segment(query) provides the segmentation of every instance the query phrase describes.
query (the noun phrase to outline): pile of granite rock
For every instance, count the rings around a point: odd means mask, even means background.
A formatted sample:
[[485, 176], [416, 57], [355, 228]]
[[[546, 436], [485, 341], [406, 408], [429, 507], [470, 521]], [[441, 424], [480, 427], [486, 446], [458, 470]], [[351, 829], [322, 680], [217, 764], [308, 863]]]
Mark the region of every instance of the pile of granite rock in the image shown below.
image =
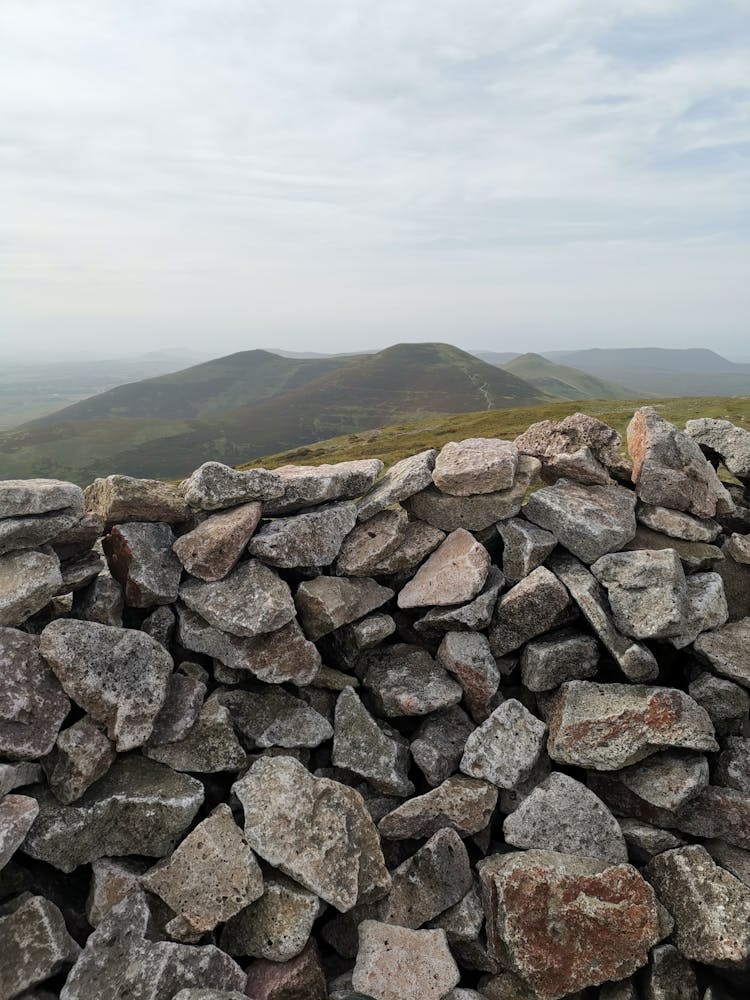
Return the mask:
[[552, 1000], [568, 996], [607, 1000], [725, 1000], [750, 994], [750, 432], [723, 420], [693, 419], [682, 432], [646, 407], [628, 425], [627, 454], [615, 430], [584, 414], [534, 425], [514, 441], [473, 438], [414, 455], [385, 471], [378, 460], [241, 472], [209, 461], [179, 485], [112, 475], [82, 489], [58, 480], [0, 481], [0, 1000], [240, 1000]]

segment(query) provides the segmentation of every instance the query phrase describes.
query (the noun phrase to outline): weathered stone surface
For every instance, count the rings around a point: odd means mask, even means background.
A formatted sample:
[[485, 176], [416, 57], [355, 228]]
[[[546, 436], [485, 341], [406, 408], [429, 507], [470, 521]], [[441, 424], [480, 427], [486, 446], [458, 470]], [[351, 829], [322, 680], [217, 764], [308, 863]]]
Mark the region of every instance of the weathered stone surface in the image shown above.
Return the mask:
[[745, 483], [750, 482], [750, 431], [736, 426], [727, 420], [708, 418], [700, 418], [687, 421], [684, 432], [700, 446], [701, 450], [710, 457], [719, 456], [728, 471]]
[[195, 989], [189, 988], [182, 990], [174, 996], [173, 1000], [246, 1000], [247, 994], [234, 991], [217, 990], [198, 988]]
[[72, 805], [60, 804], [48, 790], [36, 787], [32, 790], [39, 802], [40, 812], [24, 843], [24, 851], [31, 856], [46, 861], [65, 872], [104, 856], [140, 854], [160, 858], [171, 851], [178, 836], [189, 826], [203, 801], [203, 788], [199, 781], [138, 756], [119, 758], [106, 775]]
[[405, 608], [454, 605], [470, 601], [481, 591], [487, 579], [490, 565], [489, 552], [467, 531], [460, 528], [451, 533], [419, 569], [413, 579], [408, 582], [398, 595], [398, 607]]
[[326, 577], [322, 576], [300, 584], [295, 595], [295, 603], [305, 634], [313, 641], [344, 625], [354, 622], [385, 604], [394, 596], [394, 591], [378, 584], [370, 578]]
[[58, 596], [71, 593], [87, 587], [106, 567], [105, 559], [94, 551], [90, 551], [67, 558], [60, 563], [60, 570], [62, 581]]
[[216, 628], [236, 636], [249, 638], [278, 630], [291, 621], [295, 614], [295, 608], [289, 587], [274, 570], [253, 559], [239, 565], [221, 581], [207, 582], [191, 579], [186, 580], [180, 588], [180, 597], [187, 606]]
[[666, 421], [651, 407], [642, 407], [635, 412], [627, 431], [628, 450], [633, 462], [633, 478], [638, 496], [644, 502], [690, 513], [700, 518], [712, 518], [715, 514], [731, 510], [733, 506], [731, 498], [695, 441]]
[[652, 950], [644, 983], [644, 1000], [699, 1000], [700, 996], [695, 971], [690, 962], [686, 960], [672, 944], [659, 944]]
[[313, 925], [321, 910], [321, 902], [317, 896], [282, 875], [274, 874], [265, 877], [263, 895], [229, 920], [221, 935], [221, 948], [233, 956], [247, 956], [266, 959], [275, 962], [285, 962], [299, 955], [307, 945]]
[[85, 622], [59, 619], [46, 626], [40, 639], [40, 651], [51, 667], [67, 694], [96, 720], [105, 724], [109, 738], [115, 742], [119, 752], [143, 745], [150, 737], [156, 717], [166, 698], [168, 681], [173, 668], [172, 658], [158, 642], [141, 632]]
[[264, 748], [275, 746], [290, 748], [297, 747], [314, 747], [333, 736], [333, 728], [327, 720], [303, 701], [277, 686], [257, 686], [252, 690], [228, 690], [216, 694], [217, 699], [229, 712], [235, 726], [249, 748]]
[[518, 450], [513, 442], [492, 438], [470, 438], [457, 442], [448, 442], [439, 452], [432, 475], [433, 483], [444, 493], [460, 496], [470, 496], [495, 492], [508, 489], [513, 485], [518, 465]]
[[[393, 634], [396, 630], [396, 624], [392, 616], [382, 613], [375, 613], [349, 625], [343, 626], [327, 639], [330, 652], [340, 667], [349, 670], [356, 669], [360, 656], [365, 650], [373, 648]], [[321, 683], [318, 678], [315, 683]]]
[[36, 783], [42, 780], [42, 771], [40, 765], [33, 763], [20, 762], [16, 763], [0, 763], [0, 799], [8, 793], [17, 788]]
[[263, 878], [259, 865], [236, 824], [228, 805], [221, 804], [186, 837], [169, 858], [149, 870], [141, 879], [142, 886], [162, 899], [175, 914], [165, 928], [171, 936], [186, 941], [196, 940], [236, 914], [263, 894]]
[[540, 566], [499, 598], [497, 603], [489, 634], [490, 646], [494, 656], [499, 657], [515, 650], [528, 641], [563, 623], [571, 617], [572, 607], [568, 591], [552, 572], [544, 566]]
[[722, 735], [741, 733], [750, 708], [750, 693], [744, 688], [725, 679], [704, 672], [696, 677], [688, 686], [689, 695], [705, 709], [711, 719], [717, 734]]
[[497, 787], [485, 781], [457, 775], [447, 779], [435, 789], [404, 802], [381, 819], [377, 827], [383, 837], [394, 840], [429, 837], [445, 827], [456, 830], [462, 837], [477, 833], [488, 825], [497, 801], [498, 792]]
[[383, 477], [362, 496], [358, 503], [359, 519], [365, 521], [395, 503], [399, 503], [429, 486], [432, 481], [432, 471], [437, 453], [433, 448], [398, 461], [387, 470]]
[[503, 575], [495, 566], [491, 566], [485, 585], [480, 594], [468, 603], [445, 608], [435, 607], [415, 623], [414, 627], [416, 631], [431, 637], [441, 637], [443, 633], [450, 631], [476, 631], [486, 629], [490, 624], [499, 593], [505, 583]]
[[713, 542], [721, 533], [721, 526], [712, 519], [698, 519], [682, 511], [671, 510], [667, 508], [639, 502], [636, 508], [636, 517], [639, 522], [654, 530], [675, 538], [699, 542]]
[[452, 956], [443, 930], [414, 930], [398, 927], [366, 919], [360, 926], [359, 935], [360, 945], [352, 980], [354, 988], [374, 1000], [441, 1000], [460, 981], [460, 973]]
[[615, 770], [637, 762], [661, 749], [668, 748], [708, 751], [717, 749], [713, 726], [705, 710], [681, 690], [658, 686], [603, 684], [586, 681], [570, 681], [562, 685], [553, 701], [549, 722], [548, 751], [552, 759], [566, 764], [601, 770]]
[[529, 642], [524, 648], [521, 655], [521, 675], [524, 686], [533, 692], [551, 691], [566, 681], [578, 679], [590, 679], [598, 674], [599, 650], [596, 640], [585, 634], [563, 631], [555, 634]]
[[383, 468], [383, 463], [377, 459], [365, 459], [317, 466], [291, 465], [279, 467], [274, 471], [281, 479], [283, 490], [282, 496], [264, 503], [264, 512], [268, 517], [299, 510], [311, 506], [335, 500], [350, 500], [360, 497], [372, 487]]
[[750, 889], [750, 850], [745, 850], [718, 839], [706, 840], [703, 845], [717, 863], [728, 871]]
[[731, 622], [718, 629], [699, 635], [694, 644], [694, 648], [701, 658], [708, 662], [714, 671], [720, 675], [750, 688], [750, 617], [736, 622]]
[[458, 770], [466, 740], [475, 727], [470, 719], [458, 705], [445, 710], [429, 714], [421, 724], [411, 744], [411, 755], [430, 786], [436, 787]]
[[37, 547], [50, 543], [54, 543], [80, 521], [83, 511], [83, 494], [75, 487], [79, 494], [72, 500], [71, 504], [58, 510], [27, 516], [7, 516], [0, 505], [0, 554]]
[[633, 492], [619, 486], [588, 486], [562, 479], [554, 485], [538, 490], [530, 498], [523, 510], [526, 519], [553, 532], [562, 545], [585, 563], [593, 563], [603, 555], [621, 549], [636, 533], [635, 510], [636, 499]]
[[505, 578], [512, 584], [517, 583], [541, 565], [557, 544], [557, 539], [554, 534], [521, 518], [512, 518], [497, 524], [497, 529], [503, 541], [502, 568]]
[[686, 579], [679, 556], [675, 550], [665, 549], [660, 551], [644, 550], [633, 552], [619, 552], [603, 556], [592, 565], [591, 572], [606, 588], [617, 628], [626, 635], [639, 639], [679, 636], [687, 628], [689, 608]]
[[190, 575], [207, 582], [215, 582], [224, 578], [237, 563], [245, 547], [259, 524], [262, 512], [262, 504], [258, 502], [249, 502], [208, 517], [195, 528], [177, 539], [173, 545], [173, 550], [180, 562]]
[[0, 626], [13, 626], [21, 624], [44, 607], [57, 594], [61, 591], [63, 584], [59, 560], [53, 552], [19, 551], [0, 556]]
[[750, 962], [750, 889], [715, 863], [703, 846], [691, 845], [662, 853], [653, 859], [646, 869], [646, 875], [653, 884], [660, 900], [675, 919], [673, 941], [685, 958], [732, 971], [746, 971]]
[[503, 832], [506, 842], [520, 848], [536, 848], [577, 856], [598, 858], [615, 864], [627, 861], [627, 849], [621, 829], [611, 812], [597, 796], [584, 785], [565, 774], [554, 772], [534, 789], [504, 821]]
[[335, 572], [340, 575], [349, 576], [368, 576], [373, 574], [380, 563], [388, 559], [405, 541], [409, 523], [407, 513], [402, 507], [396, 506], [382, 511], [365, 522], [361, 522], [353, 528], [342, 543], [335, 565]]
[[120, 524], [130, 521], [176, 523], [185, 521], [191, 516], [181, 489], [160, 480], [139, 479], [123, 475], [112, 475], [96, 480], [84, 490], [86, 510], [98, 514], [107, 525]]
[[446, 538], [446, 533], [424, 522], [417, 520], [411, 520], [406, 524], [402, 541], [390, 554], [382, 558], [372, 569], [372, 575], [379, 576], [386, 576], [413, 570], [423, 562], [440, 544]]
[[453, 496], [443, 493], [434, 486], [429, 486], [406, 500], [404, 504], [412, 517], [426, 522], [443, 531], [450, 532], [463, 527], [470, 531], [481, 531], [501, 520], [516, 516], [519, 512], [526, 492], [538, 476], [540, 464], [537, 460], [528, 456], [520, 456], [515, 483], [508, 489], [469, 497]]
[[11, 912], [0, 916], [0, 996], [9, 1000], [42, 983], [75, 961], [80, 951], [78, 946], [68, 933], [62, 913], [52, 902], [42, 897], [25, 894], [15, 901]]
[[10, 794], [0, 798], [0, 871], [10, 861], [16, 851], [22, 844], [38, 813], [39, 808], [35, 799], [29, 796]]
[[248, 551], [268, 565], [283, 568], [331, 565], [338, 555], [344, 540], [355, 526], [357, 517], [356, 507], [351, 501], [319, 507], [290, 517], [273, 519], [264, 523], [249, 542]]
[[174, 673], [169, 677], [166, 699], [154, 722], [153, 730], [148, 742], [148, 746], [156, 746], [177, 741], [183, 738], [198, 719], [206, 694], [206, 684], [199, 679], [179, 673]]
[[[645, 864], [658, 854], [684, 845], [685, 841], [672, 831], [666, 830], [642, 821], [623, 817], [618, 821], [625, 838], [630, 856], [639, 864]], [[607, 777], [598, 774], [596, 778]]]
[[124, 597], [121, 587], [112, 577], [106, 568], [85, 588], [76, 592], [73, 599], [73, 616], [85, 620], [112, 626], [122, 626], [123, 622]]
[[667, 751], [652, 756], [619, 771], [616, 777], [629, 791], [645, 802], [660, 810], [677, 811], [698, 795], [709, 783], [708, 760], [703, 756], [698, 754]]
[[122, 586], [125, 603], [131, 607], [146, 608], [173, 603], [177, 598], [182, 567], [172, 548], [174, 537], [169, 525], [161, 523], [133, 522], [115, 526], [103, 540], [102, 545], [112, 577]]
[[234, 636], [210, 625], [190, 609], [178, 604], [178, 640], [184, 648], [213, 657], [234, 670], [246, 671], [266, 683], [277, 684], [289, 681], [299, 685], [309, 684], [316, 676], [321, 665], [321, 657], [313, 643], [306, 638], [296, 621], [292, 621], [278, 630], [249, 638]]
[[546, 420], [533, 424], [522, 434], [514, 440], [520, 453], [534, 456], [542, 462], [544, 476], [548, 481], [563, 477], [587, 484], [606, 484], [612, 481], [608, 470], [621, 464], [619, 453], [621, 442], [620, 436], [605, 423], [585, 414], [575, 413], [559, 421]]
[[725, 544], [726, 553], [730, 557], [737, 563], [745, 565], [750, 565], [750, 534], [742, 535], [734, 532]]
[[750, 565], [736, 561], [731, 554], [726, 542], [721, 551], [724, 558], [715, 565], [716, 571], [722, 577], [730, 621], [738, 621], [750, 616]]
[[80, 798], [88, 788], [108, 771], [116, 757], [115, 749], [102, 731], [87, 715], [58, 734], [54, 750], [43, 762], [49, 786], [59, 801], [68, 804]]
[[312, 777], [300, 763], [290, 757], [262, 757], [232, 788], [244, 808], [246, 840], [252, 849], [271, 864], [344, 913], [358, 902], [374, 901], [390, 889], [390, 877], [385, 866], [377, 832], [360, 795], [354, 790], [329, 779]]
[[722, 749], [714, 766], [713, 779], [715, 784], [723, 785], [750, 794], [750, 739], [731, 736], [722, 741]]
[[238, 771], [246, 765], [246, 755], [236, 736], [228, 710], [219, 703], [216, 696], [212, 696], [205, 702], [195, 723], [182, 738], [176, 741], [155, 746], [149, 745], [143, 750], [146, 756], [168, 766], [176, 771], [202, 773], [213, 773], [225, 771]]
[[88, 939], [84, 951], [71, 972], [60, 995], [60, 1000], [116, 1000], [126, 997], [136, 997], [140, 1000], [163, 1000], [174, 997], [184, 988], [219, 991], [221, 997], [236, 991], [243, 995], [246, 975], [231, 958], [210, 944], [199, 947], [164, 941], [151, 941], [147, 936], [149, 910], [142, 892], [128, 897], [112, 909]]
[[544, 1000], [555, 1000], [581, 988], [627, 977], [646, 963], [649, 949], [659, 940], [659, 919], [653, 890], [635, 868], [627, 864], [611, 865], [606, 861], [578, 857], [549, 851], [530, 850], [526, 852], [492, 856], [478, 865], [487, 922], [488, 941], [492, 955], [508, 962]]
[[509, 699], [501, 704], [467, 739], [460, 767], [462, 772], [472, 777], [487, 780], [501, 788], [513, 788], [530, 776], [544, 748], [547, 726], [533, 715], [517, 699]]
[[346, 768], [366, 779], [376, 790], [389, 795], [408, 796], [414, 793], [414, 785], [408, 777], [410, 754], [408, 741], [396, 734], [389, 735], [366, 710], [352, 687], [347, 687], [339, 696], [336, 703], [332, 761], [335, 766]]
[[53, 514], [69, 508], [78, 510], [79, 517], [83, 510], [83, 494], [79, 487], [71, 483], [54, 479], [32, 478], [19, 480], [0, 480], [0, 518], [4, 519]]
[[463, 690], [466, 704], [474, 719], [482, 723], [491, 712], [490, 702], [497, 692], [501, 676], [491, 651], [488, 639], [480, 632], [448, 632], [443, 639], [436, 655], [437, 664], [456, 677]]
[[15, 760], [37, 760], [51, 751], [61, 725], [70, 709], [70, 703], [56, 678], [40, 654], [38, 637], [10, 628], [0, 628], [0, 754]]
[[630, 639], [618, 631], [611, 616], [604, 591], [591, 572], [572, 556], [557, 552], [548, 559], [549, 567], [563, 584], [602, 643], [628, 679], [635, 682], [653, 680], [658, 676], [658, 665], [654, 656], [648, 648]]
[[708, 785], [684, 807], [676, 815], [672, 824], [682, 832], [695, 837], [708, 838], [720, 838], [728, 843], [750, 851], [750, 795], [736, 790], [713, 785]]
[[457, 704], [462, 698], [462, 689], [448, 674], [422, 647], [408, 644], [398, 644], [379, 648], [364, 654], [362, 679], [365, 687], [372, 694], [377, 710], [388, 717], [424, 715]]
[[690, 644], [703, 632], [718, 628], [726, 622], [729, 615], [722, 577], [717, 573], [694, 573], [686, 578], [688, 610], [685, 629], [678, 635], [670, 638], [671, 644], [680, 649]]
[[274, 962], [263, 959], [251, 964], [247, 971], [246, 994], [258, 1000], [328, 1000], [325, 978], [315, 943], [311, 941], [300, 955], [281, 963]]
[[188, 477], [180, 486], [188, 507], [206, 511], [223, 509], [250, 502], [268, 503], [283, 496], [283, 485], [278, 474], [264, 469], [254, 469], [246, 471], [239, 471], [218, 462], [209, 461], [203, 464]]
[[92, 927], [97, 927], [112, 908], [122, 901], [129, 893], [139, 891], [140, 877], [149, 867], [149, 863], [143, 859], [135, 858], [100, 858], [93, 861], [91, 865], [92, 875], [86, 905], [86, 915]]

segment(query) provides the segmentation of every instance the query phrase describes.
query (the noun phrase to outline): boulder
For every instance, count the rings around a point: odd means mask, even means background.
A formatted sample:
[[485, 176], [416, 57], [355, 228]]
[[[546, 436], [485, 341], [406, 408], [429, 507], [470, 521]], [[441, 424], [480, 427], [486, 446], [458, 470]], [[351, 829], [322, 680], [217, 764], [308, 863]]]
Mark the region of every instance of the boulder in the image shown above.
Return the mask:
[[356, 525], [357, 513], [355, 505], [349, 501], [320, 507], [288, 517], [278, 518], [265, 522], [252, 538], [248, 546], [248, 552], [268, 565], [283, 568], [318, 566], [329, 566], [337, 557], [344, 540]]
[[698, 519], [682, 511], [671, 510], [667, 508], [639, 502], [636, 508], [636, 518], [638, 522], [653, 530], [675, 538], [697, 542], [714, 542], [722, 532], [721, 526], [712, 519]]
[[17, 551], [0, 556], [0, 627], [20, 625], [47, 605], [64, 587], [58, 558], [52, 551]]
[[372, 575], [383, 576], [410, 572], [420, 565], [440, 544], [446, 537], [446, 533], [422, 521], [412, 520], [406, 523], [402, 540], [396, 548], [388, 555], [382, 557], [372, 569]]
[[327, 577], [321, 576], [300, 584], [294, 598], [301, 623], [307, 637], [314, 641], [342, 626], [361, 618], [385, 604], [395, 595], [392, 589], [382, 586], [369, 578]]
[[509, 699], [501, 704], [467, 739], [460, 766], [461, 771], [471, 777], [487, 780], [501, 788], [514, 788], [529, 777], [537, 763], [544, 748], [547, 728], [543, 722], [534, 716], [517, 699]]
[[455, 631], [446, 633], [437, 651], [436, 663], [457, 679], [463, 690], [466, 704], [474, 719], [482, 723], [491, 712], [491, 702], [497, 692], [501, 676], [486, 636], [478, 632], [461, 632]]
[[131, 521], [142, 522], [161, 522], [172, 524], [189, 520], [190, 512], [181, 489], [161, 480], [139, 479], [124, 475], [112, 475], [96, 480], [83, 491], [87, 512], [96, 514], [108, 525], [120, 524]]
[[72, 483], [54, 479], [31, 478], [19, 480], [0, 480], [0, 510], [2, 514], [0, 520], [5, 519], [54, 514], [67, 509], [77, 510], [79, 518], [83, 511], [83, 495], [80, 488]]
[[452, 956], [443, 930], [414, 930], [389, 925], [372, 920], [364, 920], [360, 926], [359, 933], [360, 944], [352, 980], [354, 988], [373, 1000], [441, 1000], [460, 981], [460, 973]]
[[215, 582], [224, 578], [237, 563], [260, 521], [263, 505], [257, 501], [243, 504], [210, 516], [198, 524], [194, 529], [179, 537], [173, 544], [173, 550], [182, 565], [190, 575], [207, 582]]
[[174, 536], [168, 524], [158, 523], [132, 522], [124, 525], [116, 525], [101, 544], [112, 576], [122, 587], [125, 603], [131, 607], [146, 608], [173, 603], [177, 598], [182, 567], [180, 562], [172, 550]]
[[694, 573], [686, 578], [688, 612], [687, 610], [685, 627], [679, 635], [670, 637], [671, 644], [680, 650], [693, 642], [701, 633], [715, 629], [726, 623], [729, 614], [722, 576], [717, 573]]
[[472, 496], [505, 490], [513, 486], [518, 466], [518, 450], [513, 442], [492, 438], [470, 438], [457, 442], [450, 442], [443, 446], [436, 459], [432, 479], [437, 488], [444, 493], [459, 496]]
[[243, 471], [236, 470], [219, 462], [210, 461], [203, 464], [188, 477], [181, 485], [181, 490], [190, 508], [207, 511], [224, 509], [251, 502], [269, 503], [283, 495], [284, 489], [278, 473], [262, 469]]
[[708, 418], [700, 418], [687, 421], [684, 432], [700, 446], [701, 450], [711, 458], [718, 456], [729, 472], [744, 483], [750, 483], [750, 431], [738, 427], [727, 420]]
[[432, 448], [399, 461], [389, 468], [378, 482], [370, 487], [358, 502], [359, 519], [365, 521], [393, 504], [402, 502], [431, 484], [434, 465], [437, 452]]
[[719, 628], [701, 635], [695, 640], [694, 647], [696, 652], [704, 661], [709, 663], [712, 669], [721, 676], [750, 688], [750, 616], [739, 621], [728, 623]]
[[498, 596], [505, 583], [503, 575], [495, 566], [491, 566], [483, 589], [473, 600], [467, 603], [443, 608], [435, 606], [423, 617], [414, 623], [414, 629], [428, 637], [440, 639], [446, 631], [479, 631], [487, 628], [490, 624]]
[[563, 477], [586, 484], [607, 484], [611, 482], [610, 469], [620, 467], [622, 463], [619, 453], [621, 442], [620, 435], [605, 423], [585, 414], [576, 413], [559, 420], [546, 420], [533, 424], [514, 440], [520, 454], [530, 455], [541, 461], [545, 479], [553, 480]]
[[274, 570], [254, 559], [240, 564], [222, 580], [215, 582], [206, 582], [189, 578], [180, 586], [180, 599], [192, 610], [217, 629], [241, 637], [252, 637], [276, 631], [291, 621], [295, 614], [295, 607], [289, 587]]
[[122, 627], [123, 622], [124, 598], [121, 586], [112, 577], [106, 567], [89, 585], [74, 594], [72, 607], [73, 617], [106, 625]]

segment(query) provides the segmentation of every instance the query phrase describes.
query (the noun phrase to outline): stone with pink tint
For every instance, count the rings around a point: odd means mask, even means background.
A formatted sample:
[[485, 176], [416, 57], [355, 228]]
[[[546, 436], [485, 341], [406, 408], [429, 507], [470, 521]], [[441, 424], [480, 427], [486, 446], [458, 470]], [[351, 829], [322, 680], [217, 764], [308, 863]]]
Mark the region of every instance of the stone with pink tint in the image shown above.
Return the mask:
[[191, 531], [174, 541], [173, 550], [188, 573], [204, 581], [211, 582], [223, 579], [236, 564], [258, 525], [262, 511], [262, 504], [258, 502], [249, 502], [208, 517]]
[[459, 528], [452, 532], [400, 592], [398, 599], [398, 607], [405, 608], [455, 605], [470, 601], [482, 590], [490, 570], [490, 556], [486, 549], [465, 529]]
[[437, 457], [432, 475], [433, 482], [442, 492], [459, 496], [470, 496], [508, 489], [513, 485], [518, 465], [518, 450], [513, 442], [494, 438], [469, 438], [458, 442], [448, 442], [441, 450]]
[[326, 982], [315, 942], [310, 942], [302, 953], [296, 957], [285, 962], [276, 962], [262, 959], [251, 964], [247, 971], [246, 994], [254, 1000], [327, 1000]]
[[354, 989], [374, 1000], [441, 1000], [460, 980], [460, 973], [451, 953], [444, 930], [413, 930], [366, 919], [359, 925], [359, 949], [352, 979]]

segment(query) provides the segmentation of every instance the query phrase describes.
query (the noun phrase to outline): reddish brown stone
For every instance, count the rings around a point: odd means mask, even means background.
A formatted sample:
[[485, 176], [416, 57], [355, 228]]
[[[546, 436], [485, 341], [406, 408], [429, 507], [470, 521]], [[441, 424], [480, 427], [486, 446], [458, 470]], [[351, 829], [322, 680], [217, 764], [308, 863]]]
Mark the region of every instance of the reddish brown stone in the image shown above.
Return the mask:
[[327, 996], [326, 983], [315, 943], [311, 941], [303, 952], [297, 957], [286, 962], [278, 963], [263, 959], [252, 964], [247, 971], [246, 994], [254, 1000], [326, 1000]]
[[250, 502], [209, 517], [192, 530], [175, 541], [173, 550], [186, 570], [193, 576], [208, 582], [215, 582], [227, 575], [239, 559], [245, 546], [253, 534], [260, 520], [263, 504], [256, 502]]

